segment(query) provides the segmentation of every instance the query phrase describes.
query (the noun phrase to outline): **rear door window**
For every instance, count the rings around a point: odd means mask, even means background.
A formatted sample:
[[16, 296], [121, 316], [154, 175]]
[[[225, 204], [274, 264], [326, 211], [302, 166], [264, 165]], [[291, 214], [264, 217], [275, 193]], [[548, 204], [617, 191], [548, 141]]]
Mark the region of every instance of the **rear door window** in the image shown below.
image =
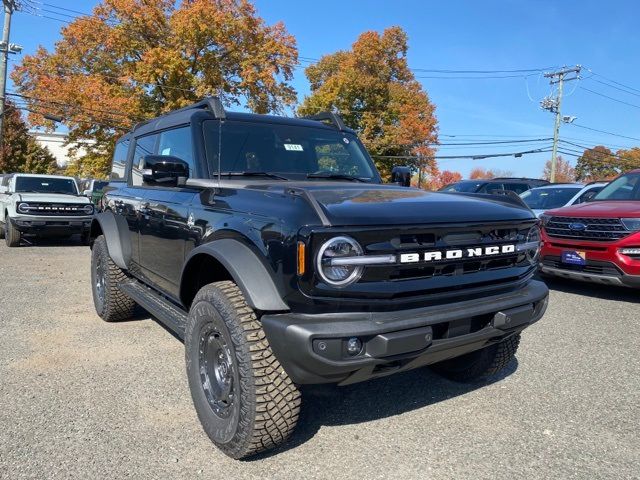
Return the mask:
[[528, 184], [520, 183], [505, 183], [504, 185], [504, 189], [510, 191], [512, 191], [518, 194], [522, 193], [530, 189], [529, 185]]

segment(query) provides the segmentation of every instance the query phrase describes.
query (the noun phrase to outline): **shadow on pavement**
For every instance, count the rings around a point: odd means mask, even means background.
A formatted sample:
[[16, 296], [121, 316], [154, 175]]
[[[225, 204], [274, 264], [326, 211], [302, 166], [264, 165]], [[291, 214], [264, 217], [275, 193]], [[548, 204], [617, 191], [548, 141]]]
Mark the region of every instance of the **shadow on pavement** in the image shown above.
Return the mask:
[[274, 450], [249, 459], [249, 461], [256, 460], [278, 454], [303, 444], [312, 438], [322, 426], [332, 426], [356, 424], [394, 416], [433, 405], [464, 394], [502, 380], [516, 371], [519, 365], [516, 358], [506, 368], [497, 375], [486, 381], [470, 384], [463, 384], [450, 381], [438, 376], [427, 368], [422, 368], [349, 386], [322, 385], [306, 386], [302, 388], [303, 402], [298, 425], [289, 442]]
[[539, 279], [546, 283], [550, 290], [558, 291], [608, 300], [629, 302], [630, 303], [640, 303], [640, 290], [625, 287], [604, 285], [587, 283], [588, 282], [572, 281], [565, 278], [545, 277]]
[[43, 237], [27, 236], [22, 238], [19, 248], [38, 247], [72, 247], [85, 246], [81, 241], [80, 235], [73, 235], [69, 237]]

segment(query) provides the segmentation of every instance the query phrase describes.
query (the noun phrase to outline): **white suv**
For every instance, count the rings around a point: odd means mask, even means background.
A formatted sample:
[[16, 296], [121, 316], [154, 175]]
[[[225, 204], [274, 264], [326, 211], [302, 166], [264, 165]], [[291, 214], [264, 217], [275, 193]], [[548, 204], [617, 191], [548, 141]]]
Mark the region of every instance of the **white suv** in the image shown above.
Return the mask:
[[76, 181], [73, 177], [29, 174], [13, 174], [0, 177], [0, 239], [3, 235], [8, 246], [13, 247], [19, 246], [22, 236], [32, 234], [40, 236], [64, 236], [80, 233], [84, 244], [88, 242], [91, 223], [94, 213], [94, 207], [89, 199], [80, 195]]

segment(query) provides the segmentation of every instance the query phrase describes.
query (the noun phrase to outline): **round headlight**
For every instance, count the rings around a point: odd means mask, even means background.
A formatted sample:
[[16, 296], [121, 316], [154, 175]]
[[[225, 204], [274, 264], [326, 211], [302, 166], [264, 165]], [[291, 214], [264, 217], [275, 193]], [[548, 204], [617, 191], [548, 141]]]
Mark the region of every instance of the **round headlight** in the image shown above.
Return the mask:
[[541, 248], [541, 234], [540, 229], [537, 225], [532, 227], [529, 231], [527, 235], [526, 242], [528, 246], [531, 245], [526, 251], [526, 255], [528, 260], [531, 264], [535, 264], [538, 260]]
[[18, 212], [23, 213], [28, 213], [30, 209], [30, 206], [26, 203], [20, 203], [17, 208]]
[[334, 261], [342, 258], [360, 256], [364, 253], [361, 247], [352, 237], [340, 236], [331, 239], [324, 243], [318, 252], [316, 264], [318, 273], [325, 282], [333, 286], [340, 287], [344, 287], [357, 281], [363, 273], [363, 267], [359, 265], [352, 265]]
[[94, 213], [94, 208], [92, 204], [88, 204], [83, 207], [83, 212], [89, 215]]

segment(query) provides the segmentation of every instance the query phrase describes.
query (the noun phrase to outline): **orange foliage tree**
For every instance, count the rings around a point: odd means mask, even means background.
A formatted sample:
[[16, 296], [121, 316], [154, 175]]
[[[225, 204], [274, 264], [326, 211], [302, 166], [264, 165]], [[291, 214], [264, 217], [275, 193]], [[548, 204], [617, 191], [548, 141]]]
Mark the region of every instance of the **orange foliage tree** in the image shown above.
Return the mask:
[[492, 179], [498, 177], [509, 177], [513, 176], [513, 172], [493, 169], [487, 169], [480, 167], [476, 167], [470, 171], [469, 179]]
[[[341, 113], [347, 125], [355, 129], [365, 145], [374, 157], [383, 176], [388, 177], [394, 164], [410, 164], [428, 174], [435, 172], [436, 164], [433, 158], [434, 146], [438, 140], [435, 107], [409, 68], [407, 62], [407, 34], [399, 27], [390, 27], [381, 34], [371, 31], [361, 34], [350, 50], [337, 52], [323, 57], [317, 63], [307, 67], [305, 71], [311, 86], [311, 94], [305, 98], [298, 110], [299, 115], [309, 115], [328, 110]], [[389, 157], [405, 157], [416, 157], [415, 159]]]
[[462, 180], [462, 176], [459, 172], [447, 170], [439, 171], [427, 178], [421, 186], [426, 189], [436, 191], [448, 185]]
[[579, 181], [609, 180], [620, 174], [633, 169], [640, 168], [640, 147], [635, 147], [628, 149], [621, 149], [614, 153], [608, 148], [604, 146], [596, 146], [592, 148], [584, 150], [583, 154], [578, 158], [576, 166], [576, 176]]
[[[40, 47], [34, 55], [27, 55], [11, 75], [20, 93], [33, 112], [29, 117], [32, 124], [50, 126], [41, 114], [48, 113], [63, 117], [68, 128], [70, 141], [79, 141], [91, 160], [107, 166], [116, 135], [128, 130], [133, 123], [191, 103], [207, 95], [219, 95], [226, 105], [238, 105], [243, 98], [245, 106], [259, 113], [277, 111], [296, 102], [296, 94], [290, 83], [297, 60], [296, 42], [281, 23], [266, 25], [248, 0], [186, 0], [182, 2], [171, 0], [102, 0], [91, 15], [78, 18], [61, 29], [62, 36], [52, 52]], [[87, 137], [96, 140], [96, 144], [82, 144]]]
[[[568, 161], [564, 160], [561, 156], [558, 155], [556, 165], [555, 182], [560, 183], [570, 183], [575, 182], [576, 178], [576, 174], [575, 170]], [[551, 180], [551, 160], [548, 160], [545, 164], [543, 172], [543, 179], [547, 180]]]

